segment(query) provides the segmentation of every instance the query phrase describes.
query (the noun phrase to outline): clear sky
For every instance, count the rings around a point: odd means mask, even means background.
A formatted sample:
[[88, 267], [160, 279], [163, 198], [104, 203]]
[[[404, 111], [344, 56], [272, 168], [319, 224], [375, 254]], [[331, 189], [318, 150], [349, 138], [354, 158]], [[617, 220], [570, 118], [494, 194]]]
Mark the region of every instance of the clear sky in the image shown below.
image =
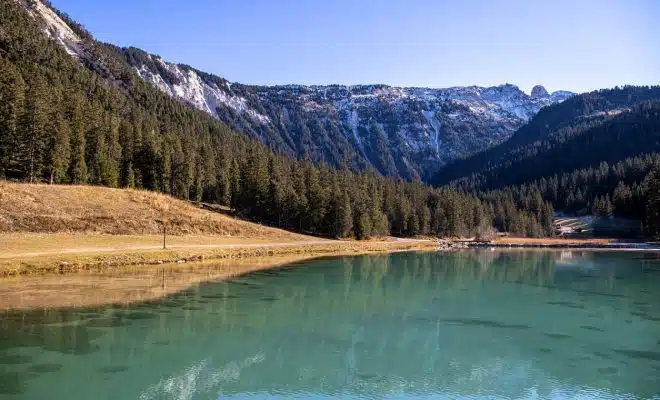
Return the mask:
[[660, 84], [660, 0], [316, 0], [114, 0], [110, 1], [70, 0], [51, 0], [54, 5], [84, 25], [97, 39], [123, 46], [135, 46], [173, 62], [184, 63], [233, 81], [249, 84], [330, 84], [384, 83], [389, 85], [439, 87], [514, 83], [528, 92], [534, 84], [543, 84], [550, 91], [564, 89], [578, 92], [624, 84]]

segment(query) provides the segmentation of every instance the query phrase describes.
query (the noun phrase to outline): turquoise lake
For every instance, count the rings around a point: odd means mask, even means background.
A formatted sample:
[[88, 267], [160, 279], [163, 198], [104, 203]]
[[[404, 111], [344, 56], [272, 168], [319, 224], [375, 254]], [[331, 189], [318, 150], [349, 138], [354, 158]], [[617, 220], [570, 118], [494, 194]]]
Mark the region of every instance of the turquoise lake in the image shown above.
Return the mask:
[[660, 261], [639, 252], [520, 251], [471, 250], [447, 253], [404, 253], [319, 259], [254, 273], [228, 280], [203, 283], [163, 299], [123, 306], [0, 312], [0, 399], [181, 399], [259, 399], [263, 398], [422, 399], [660, 399]]

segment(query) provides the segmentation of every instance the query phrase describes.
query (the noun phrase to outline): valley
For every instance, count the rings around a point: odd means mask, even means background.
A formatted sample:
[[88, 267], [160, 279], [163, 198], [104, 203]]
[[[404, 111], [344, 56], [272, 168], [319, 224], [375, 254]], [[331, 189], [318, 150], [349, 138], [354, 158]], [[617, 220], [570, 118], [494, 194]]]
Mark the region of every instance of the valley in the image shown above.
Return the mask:
[[0, 400], [234, 399], [527, 398], [642, 399], [660, 394], [660, 89], [658, 75], [656, 5], [649, 2], [535, 2], [343, 1], [215, 1], [178, 3], [158, 1], [0, 0]]
[[[174, 64], [144, 50], [99, 42], [82, 25], [46, 2], [9, 1], [3, 11], [7, 35], [3, 36], [0, 91], [6, 101], [0, 120], [4, 134], [0, 140], [0, 176], [10, 181], [51, 183], [36, 195], [16, 195], [17, 186], [8, 183], [5, 208], [32, 212], [1, 222], [19, 232], [61, 232], [70, 229], [78, 234], [145, 235], [155, 235], [166, 209], [189, 213], [169, 220], [172, 235], [228, 235], [260, 240], [262, 235], [304, 242], [306, 237], [347, 240], [393, 237], [481, 237], [493, 231], [520, 237], [552, 237], [554, 212], [631, 220], [630, 235], [651, 237], [660, 221], [649, 220], [653, 172], [656, 158], [659, 87], [628, 86], [578, 94], [560, 90], [550, 93], [541, 85], [534, 86], [528, 95], [513, 84], [435, 88], [376, 85], [252, 85], [233, 82], [184, 64]], [[154, 204], [149, 211], [126, 206], [139, 218], [124, 218], [115, 193], [100, 203], [90, 203], [82, 193], [97, 191], [79, 186], [69, 192], [53, 184], [98, 186], [129, 189], [120, 193]], [[196, 204], [231, 215], [200, 216], [189, 204]], [[142, 190], [161, 193], [187, 201], [174, 204], [170, 198], [149, 198]], [[32, 50], [26, 56], [15, 43], [30, 43]], [[67, 206], [78, 203], [80, 219]], [[89, 246], [96, 249], [116, 249], [101, 243]], [[213, 246], [235, 245], [216, 242]]]

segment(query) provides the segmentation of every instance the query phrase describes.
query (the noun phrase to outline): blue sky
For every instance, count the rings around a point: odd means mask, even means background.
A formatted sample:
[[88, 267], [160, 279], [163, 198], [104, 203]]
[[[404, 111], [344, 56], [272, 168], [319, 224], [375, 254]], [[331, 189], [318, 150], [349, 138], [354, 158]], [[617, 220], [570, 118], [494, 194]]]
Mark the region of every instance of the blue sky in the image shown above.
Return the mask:
[[236, 82], [251, 84], [330, 84], [384, 83], [389, 85], [440, 87], [513, 83], [528, 91], [536, 84], [544, 84], [549, 91], [561, 89], [583, 91], [626, 84], [660, 84], [660, 1], [650, 0], [518, 0], [212, 0], [115, 0], [111, 1], [51, 0], [54, 5], [84, 25], [97, 39], [123, 46], [131, 45], [162, 56], [169, 61], [185, 63]]

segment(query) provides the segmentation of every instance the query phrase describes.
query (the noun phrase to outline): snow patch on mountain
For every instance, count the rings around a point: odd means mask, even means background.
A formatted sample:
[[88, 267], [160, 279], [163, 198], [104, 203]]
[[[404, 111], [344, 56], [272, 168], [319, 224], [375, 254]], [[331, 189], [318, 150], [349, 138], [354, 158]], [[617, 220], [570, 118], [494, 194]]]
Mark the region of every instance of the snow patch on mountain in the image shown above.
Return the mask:
[[259, 123], [265, 124], [270, 122], [270, 118], [248, 107], [246, 99], [229, 93], [231, 89], [228, 84], [226, 90], [219, 88], [216, 83], [208, 83], [202, 80], [194, 70], [166, 62], [161, 57], [154, 57], [156, 61], [160, 63], [171, 73], [175, 76], [178, 83], [170, 83], [156, 72], [149, 69], [145, 66], [133, 67], [139, 76], [170, 96], [187, 103], [218, 118], [217, 107], [228, 106], [237, 112], [248, 116]]
[[[128, 57], [123, 53], [125, 59], [141, 78], [174, 99], [208, 113], [233, 127], [261, 140], [275, 150], [291, 156], [310, 156], [315, 161], [338, 164], [347, 159], [356, 169], [377, 165], [381, 173], [412, 179], [432, 175], [439, 167], [458, 158], [470, 155], [506, 140], [542, 108], [568, 99], [573, 93], [562, 91], [550, 93], [538, 85], [529, 96], [512, 83], [487, 88], [475, 86], [443, 88], [397, 87], [383, 85], [343, 85], [309, 86], [302, 85], [258, 86], [233, 83], [184, 65], [171, 63], [136, 49], [139, 57]], [[42, 18], [45, 33], [56, 40], [70, 55], [103, 72], [102, 60], [95, 60], [85, 48], [87, 40], [78, 36], [57, 13], [38, 0], [14, 0], [21, 2], [32, 16]]]
[[345, 111], [344, 114], [347, 114], [349, 116], [345, 120], [348, 124], [350, 128], [350, 131], [354, 140], [360, 151], [364, 154], [364, 146], [360, 137], [358, 133], [359, 119], [358, 111], [355, 108], [350, 110]]
[[17, 0], [21, 2], [30, 15], [34, 17], [39, 16], [44, 23], [44, 32], [50, 37], [56, 40], [65, 50], [68, 54], [80, 60], [90, 57], [82, 45], [82, 39], [52, 10], [40, 1], [24, 0]]
[[439, 155], [441, 151], [441, 146], [442, 142], [440, 138], [440, 129], [441, 123], [436, 119], [435, 112], [431, 111], [423, 110], [422, 113], [429, 124], [433, 130], [434, 134], [433, 136], [434, 144]]

